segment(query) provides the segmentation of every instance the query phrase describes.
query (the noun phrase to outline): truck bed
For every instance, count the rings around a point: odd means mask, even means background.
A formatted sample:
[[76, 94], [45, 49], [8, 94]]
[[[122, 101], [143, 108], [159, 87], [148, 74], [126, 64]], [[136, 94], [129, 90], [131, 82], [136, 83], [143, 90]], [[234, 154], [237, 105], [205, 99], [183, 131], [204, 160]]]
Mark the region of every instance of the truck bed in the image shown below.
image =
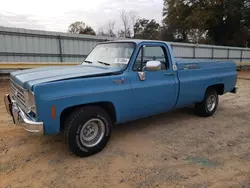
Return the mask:
[[234, 62], [230, 61], [205, 60], [198, 59], [177, 59], [176, 62], [178, 71], [179, 87], [179, 97], [177, 107], [181, 107], [192, 103], [196, 103], [202, 101], [206, 90], [210, 86], [215, 84], [218, 85], [223, 86], [223, 91], [221, 94], [232, 91], [236, 83], [237, 79], [236, 65]]

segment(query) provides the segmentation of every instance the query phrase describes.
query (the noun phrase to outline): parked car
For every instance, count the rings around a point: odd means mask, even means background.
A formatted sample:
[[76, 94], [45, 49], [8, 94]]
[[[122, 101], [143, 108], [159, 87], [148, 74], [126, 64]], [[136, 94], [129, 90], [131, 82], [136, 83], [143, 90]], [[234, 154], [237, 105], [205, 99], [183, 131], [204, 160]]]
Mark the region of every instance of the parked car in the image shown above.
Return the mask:
[[80, 65], [65, 67], [47, 67], [11, 72], [10, 78], [11, 93], [4, 96], [7, 111], [13, 118], [14, 123], [29, 132], [51, 135], [64, 131], [65, 139], [70, 149], [76, 156], [85, 157], [96, 154], [105, 148], [110, 138], [113, 126], [119, 124], [162, 113], [178, 108], [188, 106], [193, 104], [196, 114], [203, 117], [208, 117], [214, 114], [218, 106], [220, 96], [226, 93], [237, 93], [236, 83], [237, 79], [236, 64], [231, 61], [227, 61], [188, 59], [176, 59], [173, 54], [171, 45], [165, 42], [159, 41], [137, 40], [122, 40], [120, 41], [111, 41], [98, 44]]

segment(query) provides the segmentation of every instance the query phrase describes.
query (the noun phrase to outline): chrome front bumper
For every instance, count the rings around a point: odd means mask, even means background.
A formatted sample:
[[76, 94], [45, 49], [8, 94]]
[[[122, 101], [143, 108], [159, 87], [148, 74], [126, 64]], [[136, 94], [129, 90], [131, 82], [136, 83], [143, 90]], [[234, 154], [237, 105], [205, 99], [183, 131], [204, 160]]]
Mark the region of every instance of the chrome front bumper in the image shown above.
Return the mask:
[[13, 122], [18, 126], [22, 127], [27, 131], [33, 133], [37, 133], [42, 134], [44, 133], [44, 129], [43, 122], [37, 122], [27, 115], [26, 114], [21, 108], [19, 108], [15, 101], [10, 98], [9, 94], [6, 94], [4, 97], [4, 101], [7, 113], [12, 116]]

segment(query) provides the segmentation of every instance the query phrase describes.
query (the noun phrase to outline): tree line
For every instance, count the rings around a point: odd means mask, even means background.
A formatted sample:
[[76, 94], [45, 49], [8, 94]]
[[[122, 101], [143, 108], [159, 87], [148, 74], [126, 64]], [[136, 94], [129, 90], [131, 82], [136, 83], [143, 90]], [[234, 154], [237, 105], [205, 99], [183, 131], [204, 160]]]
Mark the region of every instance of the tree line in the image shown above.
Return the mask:
[[167, 41], [206, 44], [231, 46], [246, 47], [246, 46], [250, 47], [250, 0], [164, 0], [164, 3], [162, 15], [162, 22], [160, 23], [153, 19], [138, 18], [135, 12], [127, 12], [124, 10], [120, 12], [121, 28], [116, 28], [116, 22], [112, 20], [109, 21], [95, 32], [92, 27], [85, 24], [84, 22], [78, 21], [71, 24], [68, 29], [70, 33], [86, 34], [113, 37], [132, 38], [141, 39], [162, 40]]

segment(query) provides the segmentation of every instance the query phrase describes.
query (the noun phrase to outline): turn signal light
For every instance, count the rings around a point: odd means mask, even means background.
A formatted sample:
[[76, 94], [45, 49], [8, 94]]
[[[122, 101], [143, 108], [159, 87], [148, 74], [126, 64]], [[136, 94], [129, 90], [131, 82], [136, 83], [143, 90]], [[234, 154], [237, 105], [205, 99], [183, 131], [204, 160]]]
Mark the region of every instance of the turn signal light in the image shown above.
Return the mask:
[[56, 119], [56, 109], [54, 105], [53, 105], [51, 109], [51, 113], [52, 119]]

